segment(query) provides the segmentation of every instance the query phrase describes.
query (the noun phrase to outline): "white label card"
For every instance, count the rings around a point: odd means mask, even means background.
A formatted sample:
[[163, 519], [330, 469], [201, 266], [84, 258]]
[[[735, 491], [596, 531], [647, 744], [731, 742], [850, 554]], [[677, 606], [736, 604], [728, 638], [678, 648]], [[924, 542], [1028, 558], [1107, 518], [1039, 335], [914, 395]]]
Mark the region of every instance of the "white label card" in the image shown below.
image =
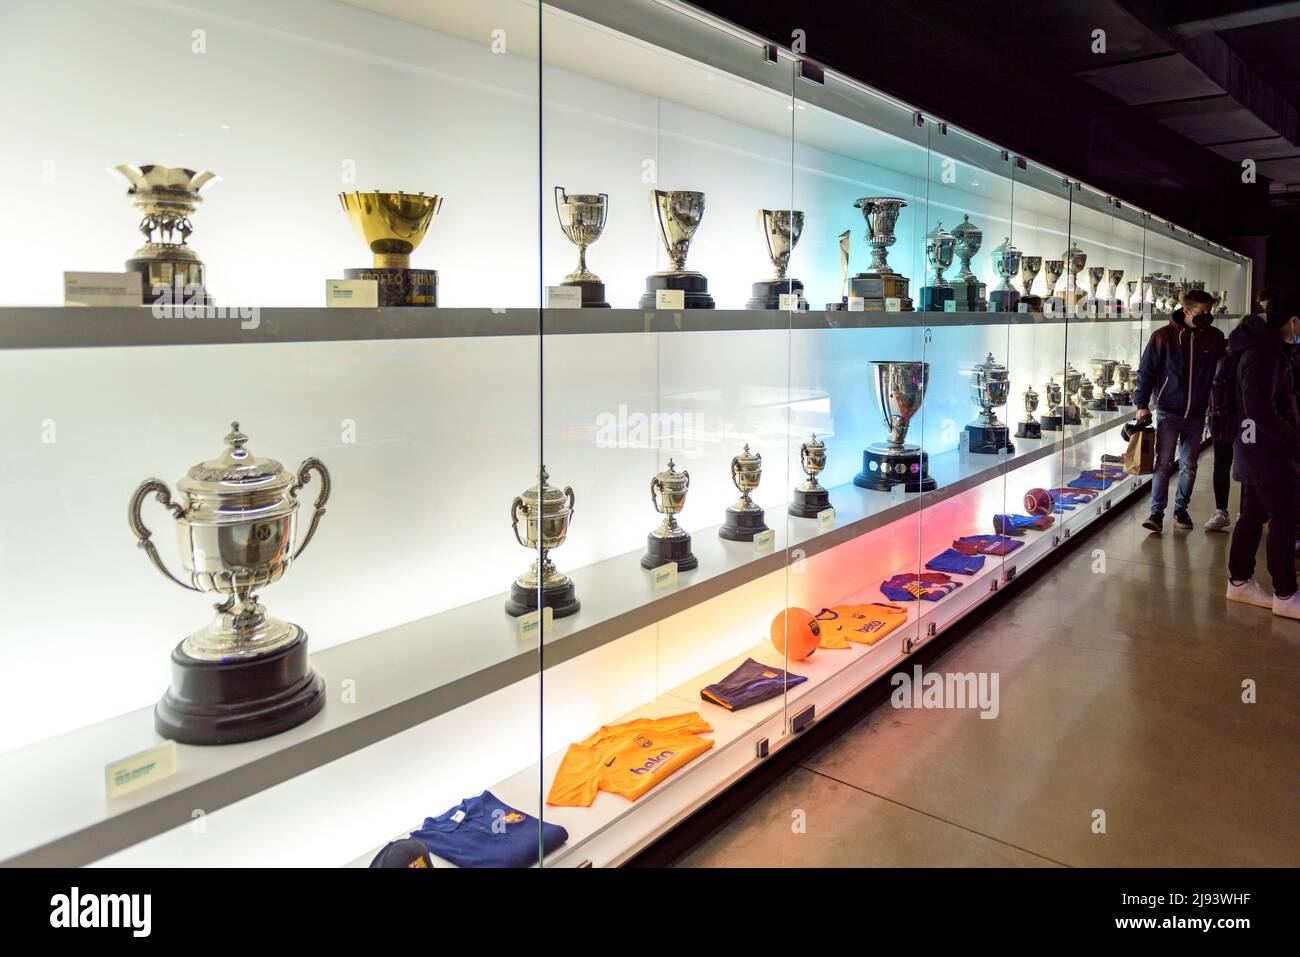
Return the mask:
[[655, 568], [651, 570], [653, 589], [658, 590], [671, 587], [676, 584], [678, 577], [678, 563], [670, 562]]
[[855, 297], [849, 296], [847, 304], [847, 311], [855, 311], [859, 312], [864, 311], [864, 299], [861, 297]]
[[951, 299], [944, 302], [944, 312], [955, 313], [957, 310], [957, 305], [956, 301]]
[[896, 297], [888, 297], [884, 299], [884, 311], [889, 312], [901, 312], [901, 299]]
[[371, 279], [331, 279], [326, 281], [326, 307], [371, 308], [378, 308], [378, 281]]
[[554, 309], [573, 309], [582, 308], [582, 295], [580, 287], [560, 285], [561, 286], [548, 286], [546, 290], [546, 307]]
[[817, 516], [818, 526], [823, 529], [834, 527], [835, 523], [835, 509], [831, 506], [819, 512]]
[[64, 271], [64, 306], [139, 306], [143, 304], [142, 291], [142, 274], [138, 272], [86, 272]]
[[684, 303], [684, 290], [677, 290], [661, 289], [656, 291], [656, 308], [668, 310], [680, 310], [685, 308]]
[[799, 294], [783, 293], [779, 297], [779, 309], [782, 311], [799, 311]]
[[771, 550], [773, 548], [775, 539], [775, 530], [769, 529], [756, 535], [754, 539], [754, 546], [755, 552], [762, 552]]
[[543, 637], [549, 636], [553, 630], [553, 608], [548, 606], [538, 611], [533, 611], [518, 618], [518, 636], [520, 640], [537, 639], [539, 628]]
[[175, 741], [168, 741], [161, 745], [109, 764], [105, 768], [105, 788], [107, 799], [113, 800], [174, 775], [177, 769], [176, 746]]

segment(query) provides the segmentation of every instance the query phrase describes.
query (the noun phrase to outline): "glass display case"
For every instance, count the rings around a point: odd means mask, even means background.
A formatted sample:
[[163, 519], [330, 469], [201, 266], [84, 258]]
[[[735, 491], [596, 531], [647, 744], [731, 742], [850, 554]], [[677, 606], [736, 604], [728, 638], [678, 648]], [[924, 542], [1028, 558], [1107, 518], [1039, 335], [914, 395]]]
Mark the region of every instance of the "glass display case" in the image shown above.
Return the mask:
[[[1250, 301], [1250, 260], [682, 5], [654, 0], [162, 2], [59, 0], [0, 8], [0, 79], [29, 95], [3, 101], [0, 208], [25, 227], [0, 236], [0, 377], [8, 404], [0, 485], [0, 574], [11, 690], [0, 702], [0, 749], [25, 785], [0, 797], [0, 863], [366, 866], [384, 844], [416, 833], [439, 865], [618, 865], [965, 616], [1145, 482], [1115, 467], [1141, 347], [1186, 288], [1211, 290], [1224, 331]], [[49, 46], [21, 38], [58, 36], [65, 70], [34, 87]]]

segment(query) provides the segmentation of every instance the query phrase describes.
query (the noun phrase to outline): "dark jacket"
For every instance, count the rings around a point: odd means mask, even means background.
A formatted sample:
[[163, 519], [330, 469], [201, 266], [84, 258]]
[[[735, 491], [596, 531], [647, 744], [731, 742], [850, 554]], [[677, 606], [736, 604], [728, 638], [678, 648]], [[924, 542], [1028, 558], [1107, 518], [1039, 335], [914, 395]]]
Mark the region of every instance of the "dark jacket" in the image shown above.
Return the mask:
[[1173, 313], [1169, 323], [1153, 332], [1141, 358], [1133, 400], [1137, 408], [1154, 408], [1183, 417], [1200, 418], [1206, 413], [1216, 366], [1224, 353], [1226, 340], [1222, 332], [1214, 328], [1195, 330], [1183, 324], [1184, 310], [1180, 308]]
[[[1291, 364], [1280, 336], [1260, 316], [1247, 316], [1231, 334], [1229, 341], [1233, 353], [1237, 355], [1235, 383], [1236, 417], [1241, 424], [1234, 442], [1234, 477], [1241, 482], [1261, 482], [1294, 474], [1295, 464], [1300, 458], [1300, 419]], [[1254, 439], [1249, 442], [1243, 440], [1248, 435]]]

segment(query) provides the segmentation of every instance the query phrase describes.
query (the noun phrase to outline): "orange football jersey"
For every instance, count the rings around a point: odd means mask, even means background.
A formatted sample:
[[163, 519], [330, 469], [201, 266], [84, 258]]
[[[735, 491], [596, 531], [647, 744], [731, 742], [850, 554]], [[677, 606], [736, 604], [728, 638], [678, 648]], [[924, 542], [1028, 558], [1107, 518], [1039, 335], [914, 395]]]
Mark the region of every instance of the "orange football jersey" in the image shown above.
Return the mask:
[[847, 648], [849, 642], [872, 644], [905, 622], [909, 612], [901, 606], [883, 603], [868, 603], [866, 604], [844, 605], [825, 608], [816, 616], [821, 630], [822, 639], [820, 648]]
[[691, 712], [658, 719], [640, 719], [602, 728], [582, 742], [570, 745], [559, 767], [547, 798], [547, 804], [555, 806], [589, 806], [601, 790], [621, 795], [634, 801], [662, 780], [713, 746], [713, 740], [697, 736], [713, 730], [698, 712]]

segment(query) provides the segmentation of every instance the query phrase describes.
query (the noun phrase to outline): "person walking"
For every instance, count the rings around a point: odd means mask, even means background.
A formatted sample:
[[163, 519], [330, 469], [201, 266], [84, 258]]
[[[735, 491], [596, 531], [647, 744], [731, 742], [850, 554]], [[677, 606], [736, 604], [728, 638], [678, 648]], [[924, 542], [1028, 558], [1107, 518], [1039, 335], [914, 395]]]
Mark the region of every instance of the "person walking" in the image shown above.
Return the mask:
[[1224, 334], [1213, 326], [1213, 296], [1202, 290], [1191, 290], [1182, 296], [1182, 306], [1175, 310], [1168, 323], [1152, 333], [1140, 361], [1134, 398], [1139, 422], [1152, 415], [1150, 405], [1155, 404], [1156, 460], [1151, 485], [1151, 513], [1142, 526], [1154, 533], [1162, 532], [1170, 481], [1175, 471], [1181, 471], [1175, 495], [1174, 525], [1184, 530], [1194, 527], [1188, 509], [1195, 482], [1198, 460], [1204, 436], [1205, 421], [1216, 367], [1226, 348]]
[[[1229, 580], [1226, 592], [1227, 599], [1271, 608], [1275, 615], [1300, 620], [1300, 597], [1297, 592], [1294, 547], [1297, 471], [1300, 466], [1300, 419], [1293, 373], [1285, 346], [1300, 340], [1300, 298], [1288, 293], [1271, 300], [1268, 316], [1247, 316], [1229, 338], [1235, 367], [1232, 417], [1238, 424], [1234, 447], [1234, 475], [1242, 484], [1241, 507], [1229, 548]], [[1271, 593], [1254, 579], [1255, 561], [1265, 522], [1269, 523], [1266, 549], [1267, 567], [1273, 584]]]

